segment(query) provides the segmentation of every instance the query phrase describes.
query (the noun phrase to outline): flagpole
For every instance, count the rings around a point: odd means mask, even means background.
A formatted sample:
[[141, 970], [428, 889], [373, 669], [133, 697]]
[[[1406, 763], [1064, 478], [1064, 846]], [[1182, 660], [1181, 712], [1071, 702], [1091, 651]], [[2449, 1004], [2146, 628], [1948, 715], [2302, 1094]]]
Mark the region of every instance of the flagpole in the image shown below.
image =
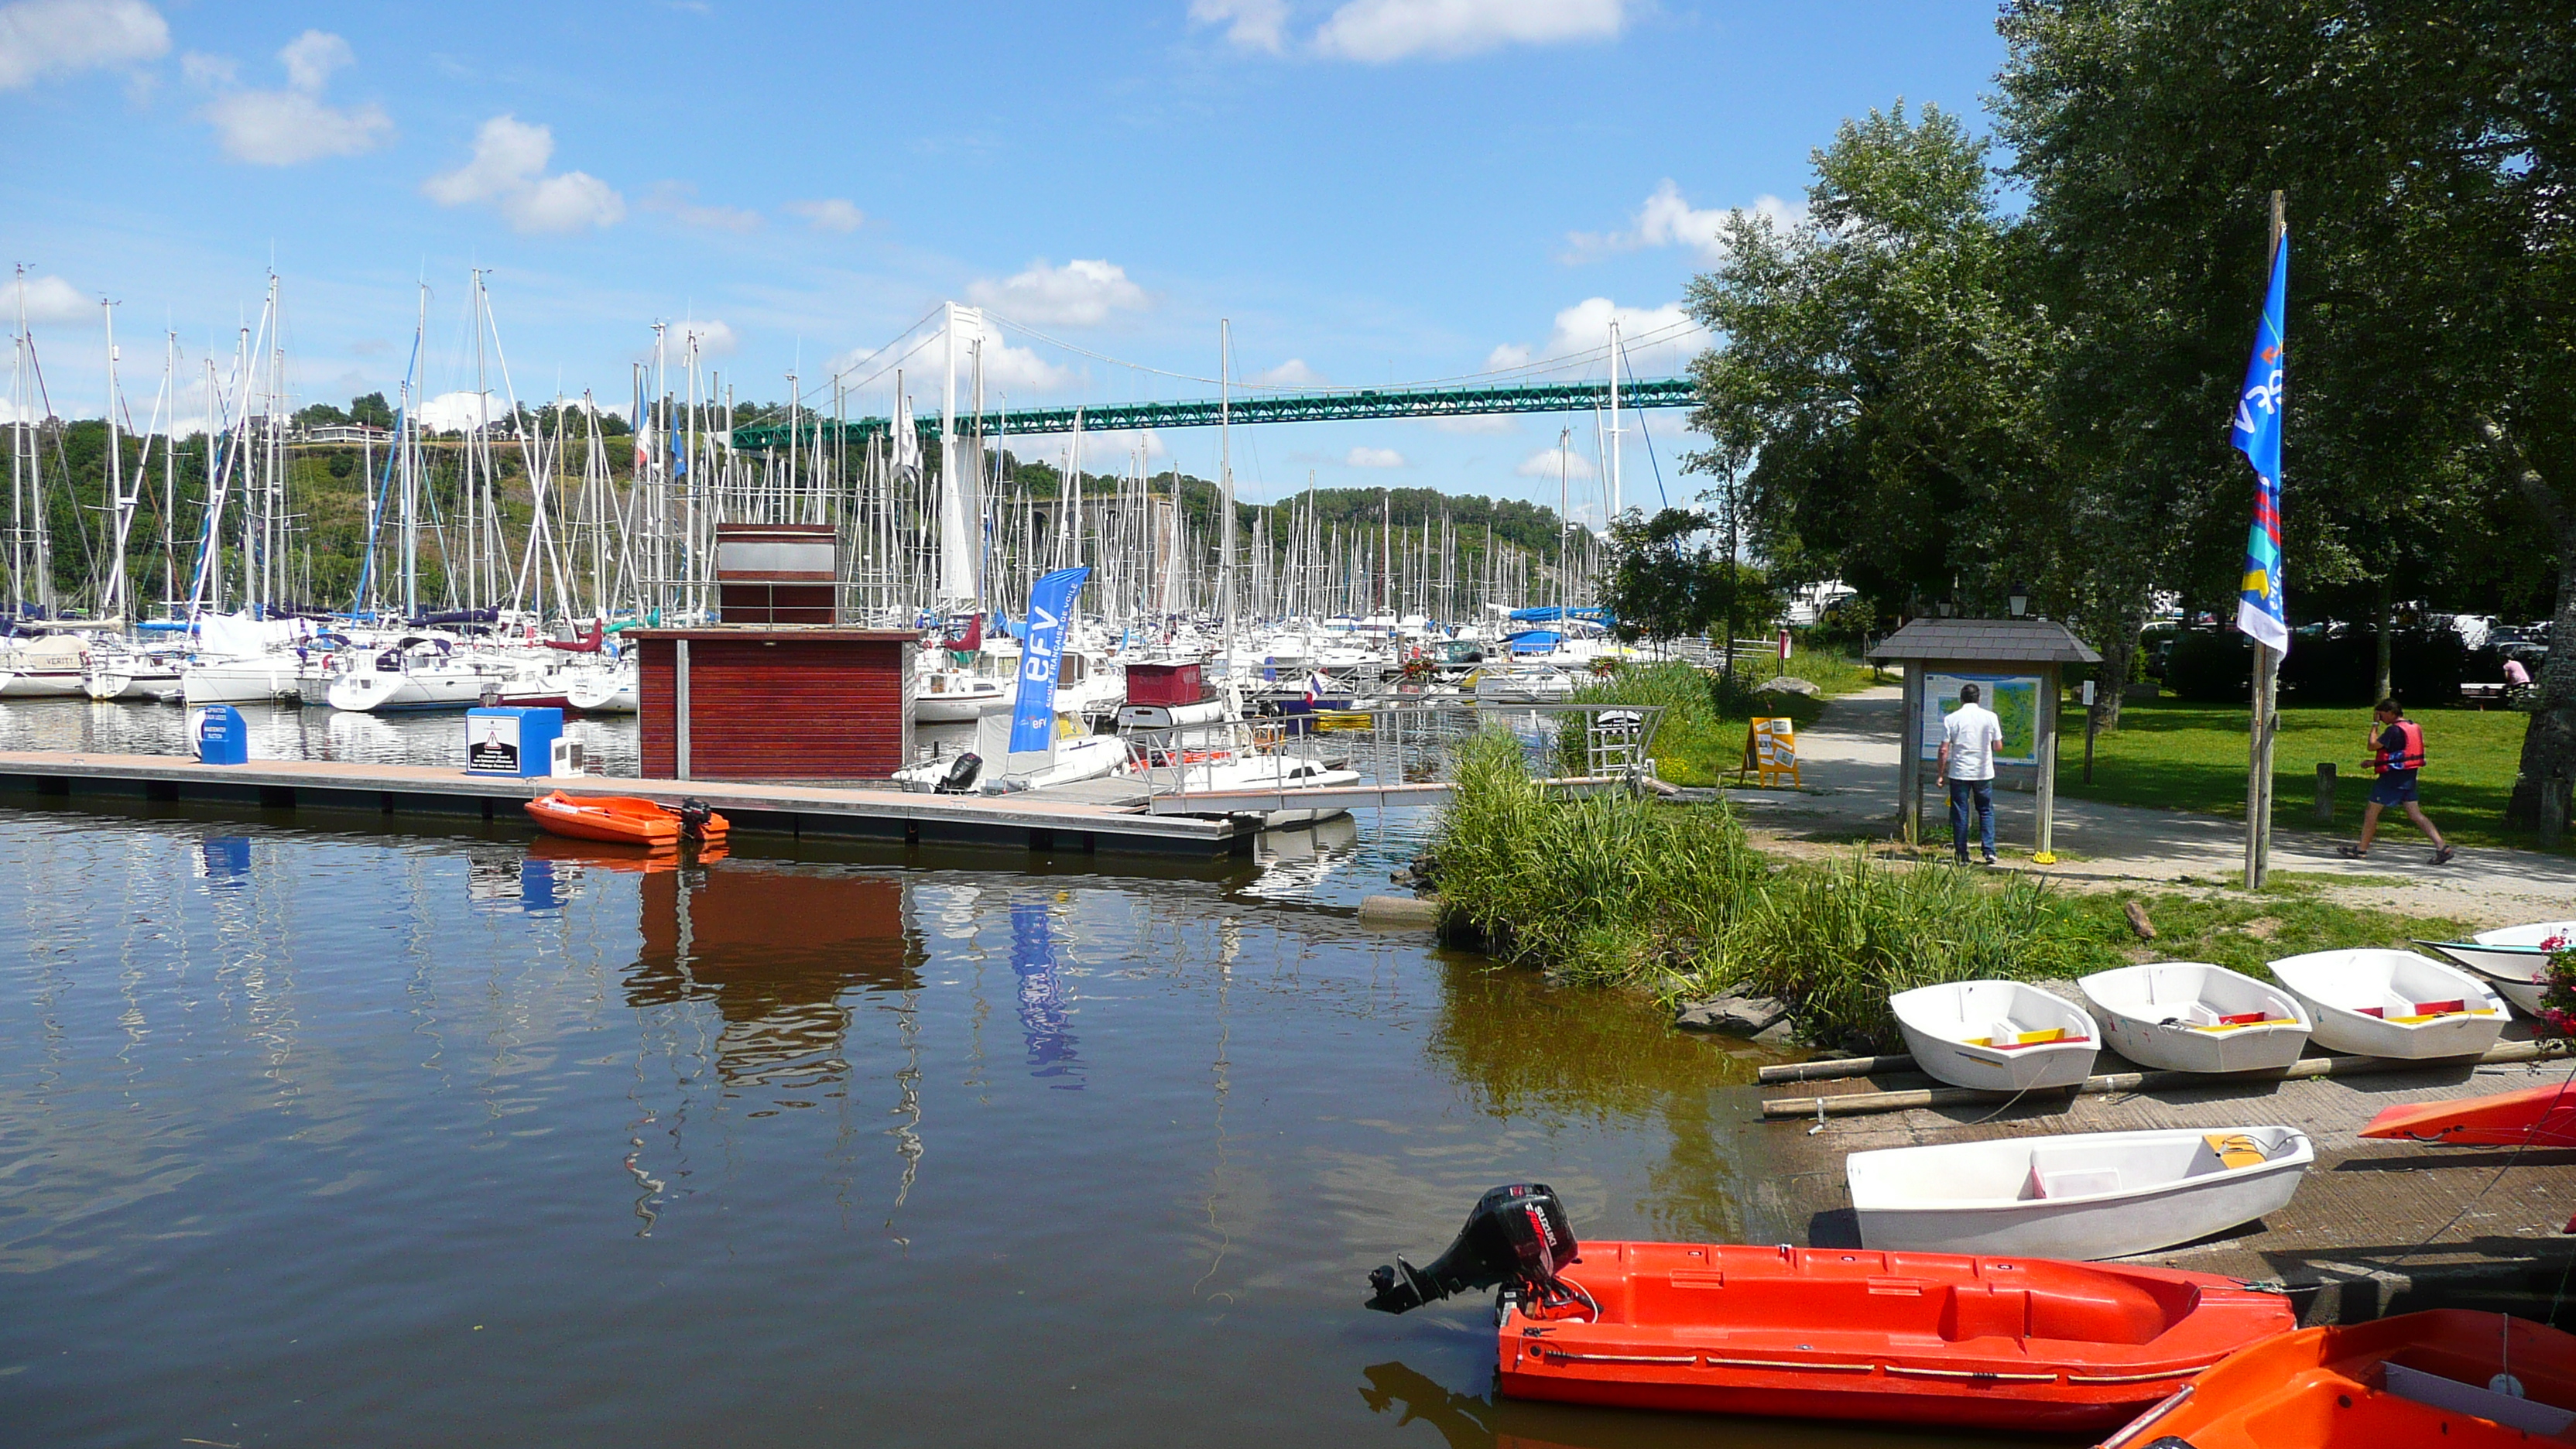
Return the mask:
[[[2259, 889], [2267, 879], [2272, 815], [2274, 747], [2277, 729], [2277, 682], [2281, 653], [2258, 639], [2252, 690], [2247, 807], [2245, 889]], [[2276, 189], [2270, 195], [2266, 275], [2279, 253], [2285, 231], [2284, 193]]]

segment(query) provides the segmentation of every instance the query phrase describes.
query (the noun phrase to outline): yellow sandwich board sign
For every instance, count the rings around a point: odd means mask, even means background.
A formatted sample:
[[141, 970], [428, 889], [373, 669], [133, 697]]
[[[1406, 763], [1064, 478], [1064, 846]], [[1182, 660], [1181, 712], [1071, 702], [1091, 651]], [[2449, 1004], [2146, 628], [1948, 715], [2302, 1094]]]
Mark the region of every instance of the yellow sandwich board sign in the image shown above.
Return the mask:
[[1739, 774], [1758, 774], [1758, 786], [1769, 787], [1786, 780], [1803, 786], [1797, 763], [1793, 720], [1786, 717], [1758, 717], [1749, 722], [1747, 739]]

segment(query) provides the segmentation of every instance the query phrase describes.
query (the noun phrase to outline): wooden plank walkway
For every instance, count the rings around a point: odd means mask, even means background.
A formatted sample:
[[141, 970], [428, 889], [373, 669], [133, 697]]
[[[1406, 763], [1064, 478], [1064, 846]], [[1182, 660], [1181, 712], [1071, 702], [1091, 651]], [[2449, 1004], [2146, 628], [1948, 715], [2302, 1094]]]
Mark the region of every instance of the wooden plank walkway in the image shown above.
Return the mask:
[[[1812, 1118], [1751, 1125], [1770, 1162], [1745, 1209], [1748, 1240], [1848, 1247], [1860, 1243], [1842, 1168], [1851, 1151], [2054, 1133], [2279, 1124], [2305, 1131], [2316, 1145], [2316, 1161], [2290, 1206], [2240, 1233], [2137, 1257], [2137, 1261], [2283, 1283], [2297, 1300], [2305, 1322], [2351, 1321], [2426, 1307], [2465, 1306], [2576, 1318], [2576, 1239], [2562, 1233], [2576, 1207], [2576, 1151], [2429, 1147], [2359, 1139], [2355, 1132], [2382, 1108], [2403, 1103], [2482, 1095], [2567, 1079], [2576, 1066], [2563, 1058], [2524, 1064], [2435, 1066], [2368, 1076], [2249, 1081], [2202, 1077], [2200, 1085], [2145, 1094], [2034, 1093], [2014, 1103], [1986, 1102], [1828, 1119], [1819, 1133]], [[1923, 1087], [1931, 1080], [1909, 1072], [1797, 1085], [1810, 1095]], [[2106, 1051], [2101, 1072], [2129, 1069]]]
[[1124, 853], [1210, 857], [1249, 852], [1257, 826], [1237, 818], [1151, 815], [1135, 791], [1032, 791], [1000, 796], [943, 796], [846, 783], [644, 780], [594, 776], [565, 779], [474, 776], [453, 767], [274, 761], [219, 767], [176, 757], [57, 752], [0, 752], [0, 803], [12, 792], [73, 799], [85, 797], [210, 802], [267, 810], [358, 811], [389, 817], [517, 814], [525, 801], [549, 790], [638, 796], [668, 802], [701, 799], [727, 815], [737, 832], [979, 847], [1013, 853]]

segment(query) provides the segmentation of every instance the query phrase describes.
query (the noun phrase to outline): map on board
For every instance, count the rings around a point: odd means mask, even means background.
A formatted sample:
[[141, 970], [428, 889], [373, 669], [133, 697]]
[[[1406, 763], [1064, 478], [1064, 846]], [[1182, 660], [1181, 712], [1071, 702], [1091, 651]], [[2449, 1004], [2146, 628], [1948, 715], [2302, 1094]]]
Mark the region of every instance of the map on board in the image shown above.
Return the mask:
[[1959, 706], [1959, 687], [1970, 682], [1980, 685], [1984, 704], [1998, 715], [2004, 740], [1995, 757], [1998, 764], [2035, 766], [2039, 763], [2037, 726], [2044, 680], [2036, 676], [1964, 675], [1931, 673], [1924, 676], [1923, 711], [1918, 739], [1922, 759], [1936, 760], [1943, 737], [1943, 719]]

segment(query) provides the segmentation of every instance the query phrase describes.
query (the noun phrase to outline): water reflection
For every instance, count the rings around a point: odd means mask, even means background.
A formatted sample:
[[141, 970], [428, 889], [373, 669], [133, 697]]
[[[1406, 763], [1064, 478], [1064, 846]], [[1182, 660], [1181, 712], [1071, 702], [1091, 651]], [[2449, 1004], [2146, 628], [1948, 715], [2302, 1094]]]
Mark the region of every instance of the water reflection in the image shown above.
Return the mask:
[[640, 885], [641, 951], [624, 984], [628, 1003], [645, 1010], [687, 1002], [712, 1003], [722, 1023], [713, 1050], [715, 1067], [730, 1088], [781, 1086], [803, 1093], [843, 1081], [849, 1070], [843, 1047], [853, 1019], [845, 998], [853, 992], [917, 992], [925, 949], [905, 924], [902, 885], [892, 877], [732, 860], [689, 869], [647, 871]]
[[1069, 995], [1061, 979], [1053, 941], [1050, 907], [1043, 903], [1023, 902], [1010, 906], [1011, 964], [1018, 981], [1018, 1005], [1031, 1077], [1050, 1080], [1056, 1090], [1081, 1091], [1083, 1067], [1077, 1048], [1077, 1040], [1069, 1028]]

